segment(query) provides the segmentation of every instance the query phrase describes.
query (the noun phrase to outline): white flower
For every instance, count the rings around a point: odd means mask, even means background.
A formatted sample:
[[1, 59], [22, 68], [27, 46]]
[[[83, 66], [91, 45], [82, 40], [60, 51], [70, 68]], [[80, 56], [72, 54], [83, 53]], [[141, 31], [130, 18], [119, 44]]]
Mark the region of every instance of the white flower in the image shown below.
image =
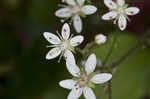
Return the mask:
[[78, 99], [82, 94], [83, 92], [84, 97], [87, 99], [96, 99], [96, 97], [93, 91], [92, 92], [92, 88], [94, 88], [94, 84], [102, 84], [108, 81], [112, 78], [112, 75], [109, 73], [104, 73], [96, 74], [92, 71], [94, 71], [96, 67], [96, 58], [95, 54], [91, 54], [88, 58], [85, 64], [84, 69], [81, 69], [81, 71], [77, 65], [76, 65], [73, 55], [70, 55], [73, 53], [68, 52], [68, 54], [70, 54], [68, 58], [67, 59], [66, 64], [67, 68], [70, 73], [74, 78], [73, 79], [69, 79], [61, 81], [59, 84], [61, 87], [68, 89], [72, 90], [71, 91], [68, 96], [67, 99]]
[[104, 44], [106, 42], [107, 38], [105, 35], [101, 34], [97, 34], [95, 37], [95, 42], [98, 44]]
[[62, 28], [61, 37], [58, 33], [59, 37], [53, 34], [54, 33], [44, 32], [44, 36], [48, 41], [49, 43], [54, 44], [47, 47], [55, 47], [51, 49], [46, 56], [46, 59], [49, 59], [47, 60], [55, 58], [61, 54], [60, 59], [58, 60], [60, 60], [62, 56], [63, 56], [66, 51], [70, 51], [70, 52], [74, 50], [74, 46], [75, 47], [79, 45], [83, 42], [84, 38], [83, 36], [79, 35], [72, 38], [72, 35], [70, 38], [70, 28], [68, 24], [66, 23], [65, 23]]
[[66, 20], [70, 18], [71, 18], [71, 21], [73, 21], [73, 25], [77, 33], [81, 33], [82, 29], [82, 21], [80, 17], [80, 16], [85, 17], [86, 15], [90, 15], [96, 12], [97, 10], [97, 9], [95, 6], [91, 5], [84, 5], [85, 1], [86, 0], [65, 0], [63, 1], [69, 5], [65, 6], [67, 5], [62, 5], [63, 8], [60, 8], [60, 9], [56, 11], [55, 15], [60, 18], [64, 18]]
[[107, 13], [102, 16], [102, 19], [105, 20], [111, 20], [115, 19], [114, 23], [115, 25], [118, 19], [118, 24], [120, 29], [123, 31], [127, 26], [127, 18], [129, 21], [128, 15], [137, 15], [135, 14], [139, 13], [140, 9], [136, 7], [128, 7], [128, 5], [124, 3], [126, 2], [123, 0], [117, 0], [116, 3], [114, 1], [110, 0], [104, 0], [105, 5], [109, 8], [110, 12]]
[[[102, 66], [102, 63], [100, 59], [98, 58], [96, 58], [97, 64], [96, 62], [97, 66], [101, 67], [99, 66]], [[81, 65], [84, 66], [86, 62], [86, 60], [82, 60], [84, 61], [81, 61]]]

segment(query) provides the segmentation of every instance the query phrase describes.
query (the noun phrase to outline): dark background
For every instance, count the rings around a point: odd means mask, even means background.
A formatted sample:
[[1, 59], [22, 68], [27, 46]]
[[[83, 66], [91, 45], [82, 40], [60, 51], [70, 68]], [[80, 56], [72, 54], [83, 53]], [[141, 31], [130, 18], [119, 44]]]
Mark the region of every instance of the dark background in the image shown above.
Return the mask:
[[[56, 29], [60, 31], [62, 25], [59, 20], [54, 14], [58, 8], [57, 4], [61, 3], [61, 0], [0, 0], [0, 99], [66, 99], [67, 95], [69, 91], [58, 86], [60, 80], [71, 78], [71, 75], [67, 71], [65, 66], [65, 62], [62, 58], [61, 63], [57, 63], [58, 59], [50, 60], [45, 60], [45, 56], [49, 49], [45, 46], [50, 44], [45, 40], [43, 36], [43, 32], [49, 31], [55, 33]], [[99, 33], [103, 33], [108, 36], [108, 40], [106, 44], [102, 45], [91, 50], [91, 53], [96, 53], [97, 57], [103, 61], [112, 43], [112, 39], [117, 36], [117, 41], [113, 51], [113, 53], [108, 62], [109, 64], [114, 60], [118, 59], [127, 49], [135, 45], [138, 40], [142, 38], [145, 33], [149, 33], [150, 25], [150, 0], [128, 0], [129, 5], [137, 6], [141, 9], [140, 13], [136, 16], [130, 17], [132, 21], [128, 23], [128, 27], [125, 32], [121, 32], [116, 25], [114, 25], [109, 20], [109, 22], [101, 20], [101, 16], [108, 11], [104, 4], [102, 0], [92, 0], [94, 5], [98, 6], [98, 10], [96, 14], [89, 16], [83, 20], [84, 27], [82, 33], [85, 37], [85, 41], [81, 47], [82, 49], [85, 44], [93, 40], [95, 34]], [[112, 93], [113, 99], [150, 99], [150, 39], [148, 39], [137, 51], [128, 57], [126, 61], [124, 61], [113, 75], [112, 86]], [[97, 96], [97, 99], [107, 99], [107, 95], [102, 85], [98, 85], [94, 90]], [[72, 29], [72, 33], [75, 33], [74, 29]]]

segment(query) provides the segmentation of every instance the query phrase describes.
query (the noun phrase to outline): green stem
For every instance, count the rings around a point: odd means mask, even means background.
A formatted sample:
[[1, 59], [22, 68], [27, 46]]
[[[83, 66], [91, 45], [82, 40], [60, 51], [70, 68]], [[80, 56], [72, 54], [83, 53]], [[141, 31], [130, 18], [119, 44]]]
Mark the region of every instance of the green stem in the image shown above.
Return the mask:
[[123, 62], [136, 51], [136, 48], [137, 50], [140, 46], [140, 44], [138, 42], [134, 47], [130, 48], [125, 54], [121, 56], [121, 58], [116, 61], [112, 62], [112, 64], [108, 65], [113, 69], [117, 66], [121, 64]]
[[147, 39], [147, 37], [150, 35], [147, 33], [143, 36], [144, 37], [140, 39], [136, 44], [136, 45], [129, 49], [126, 53], [121, 56], [121, 58], [116, 61], [112, 62], [110, 65], [106, 66], [109, 67], [113, 70], [114, 69], [118, 66], [123, 62], [130, 56], [139, 48], [144, 44]]
[[112, 99], [112, 82], [111, 79], [108, 83], [108, 99]]
[[95, 45], [96, 47], [96, 43], [94, 42], [90, 42], [92, 43], [88, 43], [84, 48], [85, 49], [76, 48], [76, 50], [82, 54], [84, 57], [84, 55], [88, 55], [90, 51], [90, 49], [94, 47]]

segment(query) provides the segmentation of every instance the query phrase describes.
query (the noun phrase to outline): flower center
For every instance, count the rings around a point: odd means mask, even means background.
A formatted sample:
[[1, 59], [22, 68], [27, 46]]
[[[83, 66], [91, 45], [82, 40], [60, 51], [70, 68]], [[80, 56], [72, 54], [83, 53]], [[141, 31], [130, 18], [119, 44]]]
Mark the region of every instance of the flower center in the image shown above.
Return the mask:
[[124, 14], [125, 12], [123, 8], [122, 7], [118, 7], [118, 13], [120, 14]]
[[81, 88], [85, 87], [88, 83], [89, 79], [87, 75], [86, 74], [82, 74], [78, 80], [79, 87]]
[[68, 48], [69, 48], [70, 45], [68, 40], [67, 40], [65, 41], [61, 44], [62, 51], [63, 50], [64, 50]]
[[76, 5], [77, 6], [73, 6], [71, 12], [73, 14], [79, 13], [80, 11], [80, 7]]

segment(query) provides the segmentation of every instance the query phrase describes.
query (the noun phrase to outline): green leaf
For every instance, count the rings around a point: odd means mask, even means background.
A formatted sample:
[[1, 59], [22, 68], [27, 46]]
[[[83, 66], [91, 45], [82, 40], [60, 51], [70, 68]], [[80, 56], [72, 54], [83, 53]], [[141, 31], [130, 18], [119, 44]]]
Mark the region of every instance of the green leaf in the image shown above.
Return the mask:
[[88, 83], [88, 87], [93, 88], [94, 90], [95, 86], [90, 80]]

